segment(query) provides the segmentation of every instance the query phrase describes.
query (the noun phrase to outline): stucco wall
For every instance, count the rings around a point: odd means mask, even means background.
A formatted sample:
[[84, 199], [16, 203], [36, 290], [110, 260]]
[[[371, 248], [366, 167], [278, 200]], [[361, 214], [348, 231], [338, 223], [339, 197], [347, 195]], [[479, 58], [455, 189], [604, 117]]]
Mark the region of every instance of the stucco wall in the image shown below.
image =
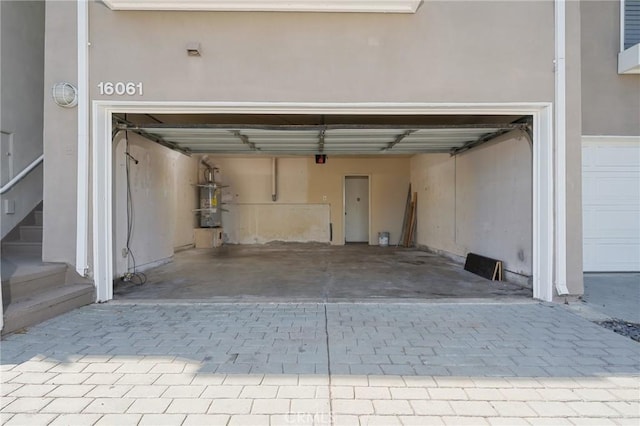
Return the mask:
[[[59, 108], [48, 95], [41, 106], [44, 112], [44, 134], [43, 141], [45, 158], [44, 169], [43, 256], [43, 261], [75, 263], [76, 227], [77, 146], [77, 108]], [[46, 34], [45, 47], [44, 86], [46, 92], [56, 83], [65, 81], [77, 85], [76, 17], [76, 2], [66, 1], [46, 1]]]
[[617, 74], [617, 56], [620, 49], [620, 7], [618, 1], [581, 1], [581, 17], [583, 30], [581, 35], [582, 73], [582, 116], [583, 120], [582, 135], [640, 135], [640, 74], [622, 75]]
[[[113, 11], [98, 3], [91, 3], [91, 29], [92, 97], [98, 97], [97, 83], [101, 81], [131, 81], [144, 83], [144, 100], [343, 101], [406, 101], [456, 102], [545, 101], [553, 100], [553, 2], [426, 1], [415, 14], [381, 14], [158, 12]], [[201, 43], [201, 57], [187, 57], [186, 44], [192, 41]]]
[[[34, 160], [42, 154], [43, 102], [45, 4], [41, 1], [26, 2], [14, 1], [2, 1], [0, 17], [0, 58], [2, 71], [0, 75], [1, 94], [0, 99], [0, 131], [11, 135], [13, 149], [10, 155], [3, 149], [0, 165], [3, 169], [1, 186], [5, 184]], [[16, 225], [42, 200], [42, 165], [35, 172], [1, 197], [2, 201], [7, 200], [15, 204], [15, 214], [8, 214], [1, 212], [1, 237], [5, 236]], [[13, 173], [9, 177], [8, 170], [12, 162]]]
[[[137, 160], [138, 165], [131, 159], [129, 177], [132, 202], [132, 227], [130, 247], [135, 257], [136, 266], [143, 269], [148, 266], [167, 259], [173, 256], [175, 248], [193, 244], [193, 229], [196, 223], [194, 210], [197, 205], [197, 176], [198, 160], [173, 151], [133, 134], [128, 134], [130, 155]], [[122, 249], [126, 247], [127, 228], [126, 141], [124, 137], [118, 139], [114, 159], [114, 215], [115, 227], [114, 256], [116, 276], [120, 275], [133, 267], [133, 260], [122, 255]]]
[[506, 270], [528, 276], [532, 275], [532, 150], [527, 139], [513, 133], [474, 149], [453, 157], [448, 154], [424, 154], [414, 156], [411, 160], [411, 174], [412, 190], [418, 192], [417, 244], [459, 256], [472, 252], [502, 260]]
[[[314, 159], [307, 157], [278, 158], [278, 200], [274, 204], [271, 200], [271, 158], [259, 158], [210, 157], [210, 161], [220, 168], [221, 181], [230, 187], [225, 189], [225, 200], [233, 204], [227, 208], [231, 211], [223, 214], [223, 226], [231, 242], [263, 242], [271, 240], [310, 241], [328, 241], [328, 222], [333, 225], [333, 244], [344, 244], [343, 178], [349, 175], [370, 175], [371, 198], [370, 203], [370, 244], [378, 244], [377, 233], [383, 231], [390, 232], [392, 241], [398, 239], [403, 218], [406, 190], [409, 180], [409, 158], [358, 158], [329, 156], [327, 164], [315, 164]], [[269, 218], [262, 221], [262, 225], [255, 225], [256, 213], [251, 213], [257, 208], [261, 208], [264, 214], [269, 213]], [[289, 228], [286, 233], [274, 234], [273, 230]], [[279, 214], [270, 214], [269, 205], [279, 205], [273, 209]], [[308, 224], [310, 214], [314, 220]], [[327, 226], [322, 227], [324, 219]], [[303, 209], [312, 209], [305, 213]]]
[[582, 259], [582, 166], [581, 135], [584, 122], [582, 112], [583, 102], [581, 88], [586, 84], [583, 80], [582, 53], [580, 46], [582, 36], [592, 30], [589, 26], [581, 25], [581, 8], [589, 2], [581, 2], [571, 1], [566, 3], [567, 10], [566, 59], [566, 94], [567, 98], [566, 123], [566, 269], [566, 282], [569, 293], [575, 295], [580, 295], [584, 293]]

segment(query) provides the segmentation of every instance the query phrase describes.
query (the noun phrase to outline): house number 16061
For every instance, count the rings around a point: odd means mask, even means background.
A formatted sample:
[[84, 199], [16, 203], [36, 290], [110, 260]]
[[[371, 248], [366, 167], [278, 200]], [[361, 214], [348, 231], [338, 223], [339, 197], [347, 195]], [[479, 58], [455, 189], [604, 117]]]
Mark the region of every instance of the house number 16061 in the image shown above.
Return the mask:
[[141, 82], [136, 83], [132, 82], [98, 82], [99, 95], [105, 95], [110, 96], [115, 95], [122, 96], [126, 95], [131, 96], [143, 96], [143, 83]]

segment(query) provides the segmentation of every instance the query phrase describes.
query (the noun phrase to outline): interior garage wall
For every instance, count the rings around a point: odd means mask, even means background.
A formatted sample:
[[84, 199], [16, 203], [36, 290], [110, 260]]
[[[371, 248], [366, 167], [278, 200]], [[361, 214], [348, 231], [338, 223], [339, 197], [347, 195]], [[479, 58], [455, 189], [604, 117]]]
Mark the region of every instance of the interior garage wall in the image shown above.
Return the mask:
[[344, 244], [344, 218], [343, 193], [344, 177], [352, 175], [368, 175], [370, 187], [370, 223], [369, 244], [378, 244], [378, 232], [390, 232], [390, 243], [395, 243], [399, 237], [402, 225], [406, 200], [406, 192], [409, 184], [410, 174], [410, 158], [406, 157], [396, 158], [339, 158], [329, 156], [326, 164], [317, 165], [312, 158], [308, 160], [309, 178], [308, 182], [309, 200], [313, 202], [321, 202], [326, 195], [327, 201], [331, 206], [331, 218], [333, 225], [333, 244]]
[[481, 146], [453, 157], [448, 154], [421, 154], [411, 158], [411, 174], [412, 190], [418, 192], [418, 208], [417, 241], [418, 245], [457, 256], [465, 257], [469, 251], [502, 260], [506, 270], [527, 276], [532, 276], [532, 152], [528, 140], [512, 133]]
[[[224, 189], [223, 202], [231, 203], [224, 208], [230, 211], [223, 214], [223, 227], [230, 243], [262, 243], [270, 241], [312, 241], [329, 242], [328, 223], [333, 225], [333, 244], [338, 245], [344, 244], [343, 178], [349, 175], [368, 175], [370, 179], [371, 202], [370, 215], [370, 244], [377, 244], [377, 232], [389, 231], [393, 242], [399, 235], [403, 217], [406, 193], [409, 180], [409, 158], [357, 158], [329, 156], [326, 164], [316, 164], [312, 157], [287, 157], [278, 159], [278, 199], [274, 203], [271, 198], [271, 158], [216, 157], [208, 160], [219, 168], [221, 181], [230, 187]], [[267, 215], [258, 226], [254, 224], [261, 214]]]
[[[194, 244], [193, 230], [196, 224], [194, 210], [197, 205], [197, 177], [198, 159], [185, 156], [134, 134], [128, 132], [130, 155], [139, 162], [130, 161], [130, 183], [133, 211], [130, 247], [135, 257], [137, 267], [144, 269], [162, 262], [173, 256], [175, 249]], [[114, 251], [114, 260], [117, 277], [134, 265], [121, 251], [126, 247], [127, 231], [126, 140], [122, 136], [117, 142], [114, 157], [114, 226], [115, 232]]]

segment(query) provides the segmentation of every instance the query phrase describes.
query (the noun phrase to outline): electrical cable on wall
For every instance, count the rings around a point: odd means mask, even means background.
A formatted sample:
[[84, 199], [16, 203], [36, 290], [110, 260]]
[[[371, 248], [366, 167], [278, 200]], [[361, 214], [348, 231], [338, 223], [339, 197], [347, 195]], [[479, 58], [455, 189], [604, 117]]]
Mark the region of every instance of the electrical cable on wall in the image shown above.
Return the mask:
[[127, 265], [127, 272], [122, 278], [123, 281], [130, 282], [137, 285], [142, 285], [146, 283], [147, 279], [145, 274], [136, 270], [136, 262], [134, 253], [130, 246], [132, 237], [134, 213], [133, 202], [133, 196], [130, 181], [130, 162], [133, 161], [136, 165], [140, 162], [136, 158], [131, 155], [129, 149], [129, 142], [128, 131], [125, 134], [125, 166], [127, 198], [127, 230], [126, 247], [127, 257], [131, 259], [132, 263], [132, 266]]

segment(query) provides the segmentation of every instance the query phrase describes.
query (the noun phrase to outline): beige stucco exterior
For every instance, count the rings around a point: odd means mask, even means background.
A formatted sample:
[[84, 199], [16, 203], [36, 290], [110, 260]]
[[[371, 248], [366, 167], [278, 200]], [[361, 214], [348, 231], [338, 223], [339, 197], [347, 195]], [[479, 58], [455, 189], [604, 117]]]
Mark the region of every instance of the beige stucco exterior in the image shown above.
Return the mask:
[[[554, 19], [553, 2], [461, 2], [426, 1], [415, 14], [398, 15], [372, 14], [185, 12], [135, 12], [113, 11], [95, 1], [89, 7], [90, 48], [89, 81], [91, 101], [117, 98], [98, 94], [99, 82], [131, 81], [144, 83], [144, 94], [117, 99], [134, 101], [277, 102], [513, 103], [554, 101]], [[419, 157], [381, 160], [335, 158], [319, 169], [310, 158], [281, 158], [279, 203], [329, 204], [334, 243], [342, 243], [341, 181], [346, 173], [371, 175], [372, 207], [382, 202], [394, 207], [378, 209], [370, 224], [370, 243], [375, 243], [378, 231], [391, 231], [393, 241], [399, 233], [409, 177], [436, 171], [417, 169], [436, 160]], [[76, 116], [45, 101], [45, 151], [51, 157], [46, 188], [44, 260], [75, 262]], [[568, 80], [567, 153], [567, 273], [570, 293], [582, 294], [580, 162], [580, 138], [582, 131], [581, 95], [588, 99], [581, 84], [581, 3], [568, 1], [567, 64]], [[45, 87], [60, 79], [73, 80], [76, 74], [75, 27], [59, 23], [76, 12], [74, 2], [47, 2], [47, 45], [56, 46], [56, 58], [47, 57]], [[228, 171], [250, 204], [270, 203], [270, 188], [247, 184], [251, 177]], [[516, 272], [528, 273], [527, 262], [513, 257], [512, 246], [507, 256]], [[188, 57], [185, 44], [194, 41], [201, 43], [201, 57]], [[515, 240], [529, 262], [530, 239], [518, 236]], [[269, 159], [250, 159], [260, 164], [256, 169], [270, 170]], [[418, 230], [419, 239], [424, 237], [424, 217]], [[499, 149], [498, 159], [512, 155]], [[460, 247], [450, 247], [453, 253], [461, 252]], [[225, 159], [220, 161], [250, 161]]]
[[[44, 112], [43, 147], [45, 156], [44, 169], [44, 186], [43, 197], [46, 208], [43, 215], [43, 260], [51, 262], [65, 262], [71, 264], [75, 264], [76, 226], [77, 147], [77, 110], [60, 108], [47, 96], [43, 108]], [[46, 1], [44, 83], [45, 90], [49, 90], [56, 83], [62, 81], [77, 83], [77, 45], [76, 40], [77, 26], [68, 24], [69, 17], [76, 16], [76, 2], [56, 2]]]
[[582, 294], [584, 290], [583, 284], [582, 229], [581, 150], [582, 117], [581, 80], [581, 55], [580, 44], [582, 29], [589, 30], [581, 26], [580, 17], [581, 2], [566, 2], [567, 11], [566, 38], [566, 158], [565, 166], [566, 184], [566, 285], [570, 294]]
[[[360, 101], [445, 102], [553, 101], [553, 4], [549, 2], [470, 2], [428, 1], [414, 14], [233, 13], [217, 12], [141, 12], [113, 11], [93, 1], [90, 10], [92, 100], [97, 98], [97, 83], [101, 81], [142, 81], [145, 86], [144, 100], [277, 101], [355, 102]], [[186, 44], [200, 42], [202, 53], [201, 57], [186, 57]]]
[[580, 8], [583, 30], [581, 34], [582, 98], [582, 135], [640, 136], [640, 74], [621, 75], [617, 73], [617, 55], [620, 49], [620, 11], [618, 2], [610, 1], [583, 1]]

